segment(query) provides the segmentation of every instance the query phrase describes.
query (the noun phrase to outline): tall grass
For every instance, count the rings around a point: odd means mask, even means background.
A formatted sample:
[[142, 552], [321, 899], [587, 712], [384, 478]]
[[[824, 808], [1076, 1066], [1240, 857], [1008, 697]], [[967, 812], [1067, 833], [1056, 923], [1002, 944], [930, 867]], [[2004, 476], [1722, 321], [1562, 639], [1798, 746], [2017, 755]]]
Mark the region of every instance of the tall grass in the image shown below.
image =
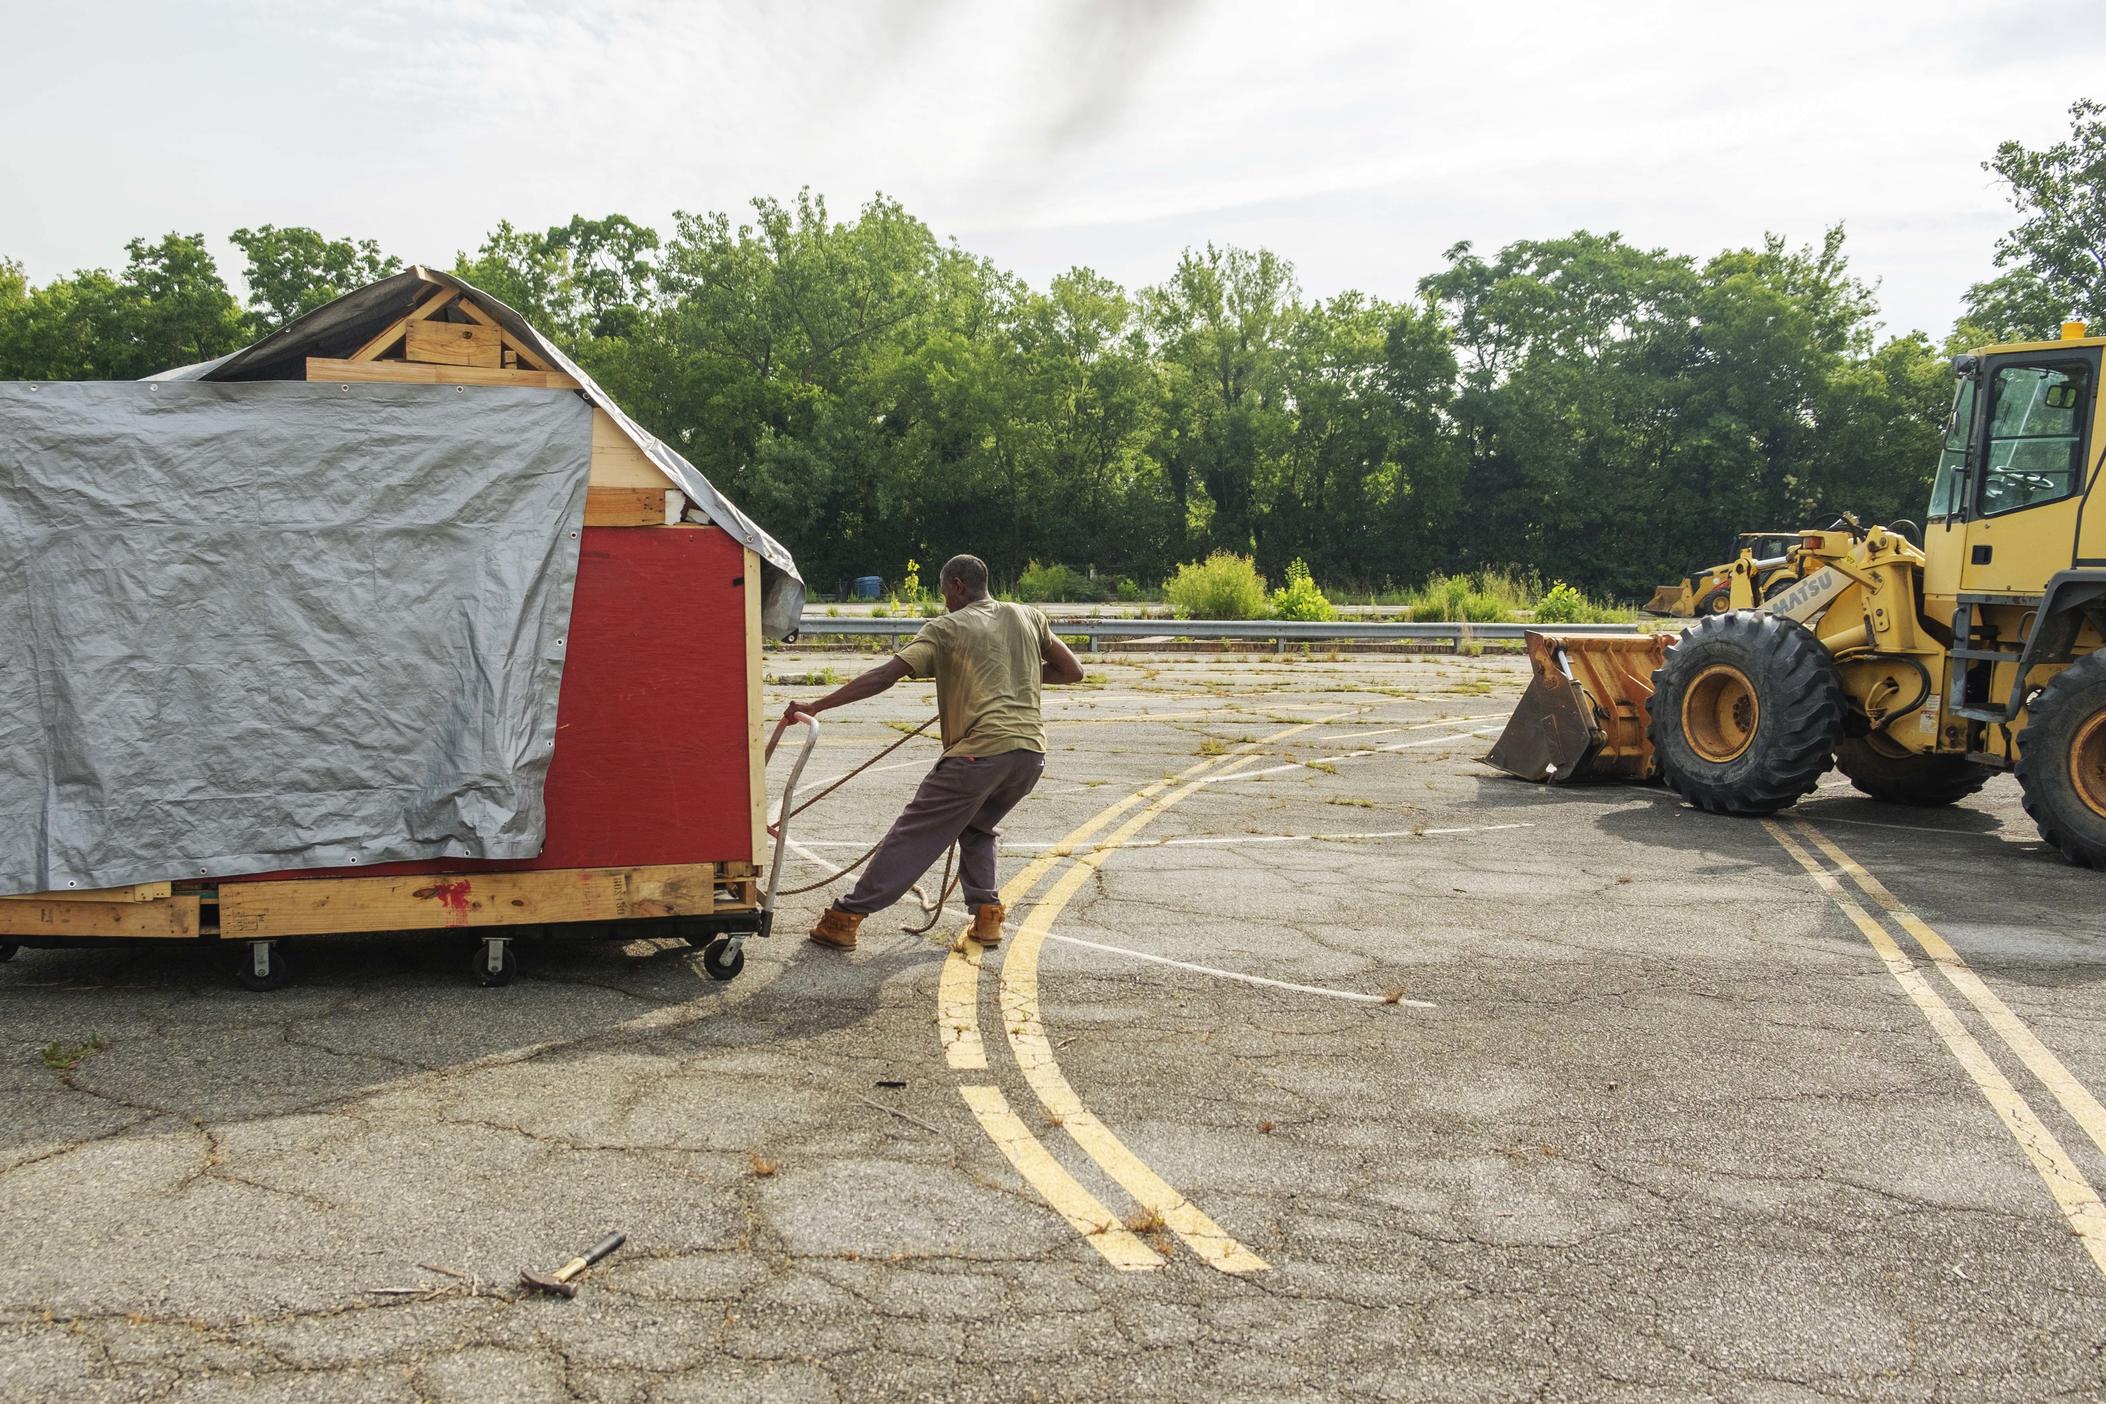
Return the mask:
[[1415, 621], [1500, 623], [1531, 615], [1546, 623], [1626, 622], [1635, 617], [1629, 609], [1588, 598], [1560, 580], [1546, 592], [1535, 578], [1506, 570], [1490, 569], [1468, 574], [1436, 575], [1400, 600]]
[[1465, 575], [1436, 575], [1407, 596], [1404, 603], [1414, 621], [1467, 622], [1507, 622], [1534, 602], [1522, 581], [1504, 572], [1488, 571]]

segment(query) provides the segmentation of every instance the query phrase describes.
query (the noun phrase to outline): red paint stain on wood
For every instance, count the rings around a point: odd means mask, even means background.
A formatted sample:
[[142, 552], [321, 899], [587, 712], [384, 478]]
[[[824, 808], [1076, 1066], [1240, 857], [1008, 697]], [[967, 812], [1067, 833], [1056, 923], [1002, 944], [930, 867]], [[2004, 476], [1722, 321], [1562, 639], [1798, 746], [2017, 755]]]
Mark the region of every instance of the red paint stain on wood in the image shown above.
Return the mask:
[[415, 898], [428, 900], [435, 899], [454, 912], [465, 913], [471, 908], [468, 898], [471, 888], [470, 880], [462, 879], [435, 883], [415, 890], [412, 894]]

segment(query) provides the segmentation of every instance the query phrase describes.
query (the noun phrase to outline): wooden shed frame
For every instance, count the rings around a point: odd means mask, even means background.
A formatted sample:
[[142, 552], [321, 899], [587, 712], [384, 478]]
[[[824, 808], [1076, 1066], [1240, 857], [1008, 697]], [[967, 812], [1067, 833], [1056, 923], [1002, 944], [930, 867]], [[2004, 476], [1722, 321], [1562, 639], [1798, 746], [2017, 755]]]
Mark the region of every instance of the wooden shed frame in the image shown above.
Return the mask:
[[[521, 927], [640, 921], [697, 942], [720, 933], [763, 930], [759, 884], [767, 832], [762, 681], [762, 557], [743, 541], [748, 858], [731, 861], [586, 868], [460, 867], [422, 862], [415, 873], [368, 876], [251, 876], [135, 883], [125, 887], [0, 897], [0, 958], [19, 945], [60, 945], [108, 940], [218, 940], [268, 946], [280, 938], [355, 932], [472, 928], [496, 942]], [[303, 377], [310, 381], [526, 388], [591, 392], [593, 407], [585, 527], [721, 533], [705, 516], [714, 504], [694, 500], [676, 475], [646, 452], [648, 438], [600, 392], [570, 373], [538, 338], [519, 335], [480, 299], [478, 291], [452, 277], [411, 269], [431, 290], [414, 307], [341, 357], [306, 356]]]

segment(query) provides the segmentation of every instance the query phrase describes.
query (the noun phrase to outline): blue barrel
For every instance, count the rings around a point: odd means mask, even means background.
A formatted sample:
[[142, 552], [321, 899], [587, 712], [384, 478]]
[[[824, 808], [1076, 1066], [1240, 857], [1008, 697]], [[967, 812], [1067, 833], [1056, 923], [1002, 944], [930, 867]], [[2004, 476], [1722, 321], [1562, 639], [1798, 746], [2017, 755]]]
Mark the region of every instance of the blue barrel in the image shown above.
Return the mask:
[[876, 576], [857, 577], [853, 582], [852, 591], [853, 598], [860, 600], [878, 600], [882, 592], [882, 579]]

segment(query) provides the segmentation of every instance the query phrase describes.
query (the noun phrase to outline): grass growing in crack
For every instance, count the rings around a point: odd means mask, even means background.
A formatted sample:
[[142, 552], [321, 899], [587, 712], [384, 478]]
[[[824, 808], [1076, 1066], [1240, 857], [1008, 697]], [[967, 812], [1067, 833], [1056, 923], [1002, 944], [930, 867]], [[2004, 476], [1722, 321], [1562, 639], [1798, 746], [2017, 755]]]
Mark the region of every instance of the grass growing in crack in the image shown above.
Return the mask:
[[842, 680], [841, 676], [834, 668], [828, 667], [810, 672], [767, 676], [764, 680], [769, 686], [834, 686]]
[[1219, 739], [1212, 737], [1207, 737], [1202, 740], [1195, 753], [1197, 756], [1208, 757], [1220, 756], [1225, 753], [1226, 747]]
[[1335, 797], [1325, 797], [1323, 803], [1333, 805], [1366, 809], [1373, 809], [1377, 807], [1374, 801], [1365, 798], [1353, 797]]
[[780, 1168], [779, 1162], [764, 1156], [757, 1151], [749, 1151], [748, 1157], [750, 1170], [756, 1178], [772, 1178]]
[[55, 1040], [47, 1044], [41, 1051], [42, 1060], [46, 1066], [58, 1071], [71, 1071], [87, 1058], [107, 1047], [107, 1041], [98, 1033], [92, 1033], [86, 1041], [74, 1044], [63, 1043]]

